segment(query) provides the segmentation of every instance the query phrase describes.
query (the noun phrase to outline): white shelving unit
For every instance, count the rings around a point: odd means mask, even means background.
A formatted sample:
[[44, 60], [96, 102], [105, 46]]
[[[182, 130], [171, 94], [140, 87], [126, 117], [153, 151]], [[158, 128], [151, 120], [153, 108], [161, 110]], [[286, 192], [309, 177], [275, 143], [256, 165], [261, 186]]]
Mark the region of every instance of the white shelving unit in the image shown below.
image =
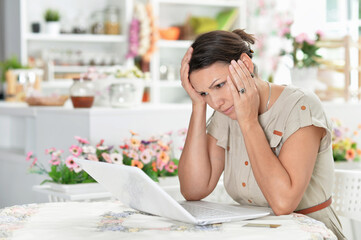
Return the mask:
[[[128, 65], [132, 65], [131, 61], [124, 59], [128, 49], [128, 27], [132, 18], [134, 5], [137, 1], [145, 3], [147, 1], [141, 0], [76, 0], [78, 1], [66, 0], [61, 1], [53, 0], [20, 0], [21, 12], [21, 62], [26, 65], [29, 56], [42, 56], [43, 49], [63, 49], [75, 52], [81, 52], [85, 53], [92, 52], [100, 54], [91, 54], [97, 57], [102, 54], [110, 53], [115, 54], [119, 57], [119, 61], [115, 64]], [[184, 40], [171, 41], [167, 40], [159, 40], [157, 44], [157, 50], [152, 57], [151, 61], [150, 72], [151, 80], [145, 84], [150, 89], [150, 98], [152, 103], [182, 103], [189, 102], [189, 98], [181, 86], [179, 72], [181, 59], [187, 49], [194, 41]], [[122, 28], [121, 35], [68, 34], [50, 35], [42, 33], [31, 33], [30, 27], [31, 23], [36, 22], [42, 23], [42, 18], [43, 14], [47, 8], [51, 8], [58, 9], [61, 15], [65, 18], [69, 15], [75, 15], [79, 12], [85, 12], [89, 15], [96, 10], [104, 9], [107, 5], [116, 5], [121, 11], [121, 24]], [[157, 20], [157, 25], [162, 28], [177, 25], [183, 25], [189, 15], [197, 16], [214, 17], [221, 11], [234, 8], [238, 8], [239, 16], [234, 25], [235, 28], [246, 28], [246, 0], [202, 0], [198, 1], [186, 0], [150, 0]], [[64, 80], [62, 75], [88, 71], [89, 63], [86, 62], [84, 66], [48, 66], [48, 75], [49, 81], [55, 74]], [[56, 81], [52, 81], [45, 84], [44, 88], [48, 89], [54, 86], [53, 88], [69, 86], [68, 80], [59, 85]], [[172, 71], [172, 77], [161, 79], [160, 68], [162, 66], [168, 67], [169, 72]], [[97, 69], [104, 68], [103, 66], [96, 66]], [[66, 7], [71, 5], [72, 8]]]
[[[179, 73], [181, 60], [185, 52], [191, 45], [193, 41], [185, 40], [178, 40], [174, 41], [166, 40], [159, 40], [157, 45], [158, 51], [153, 55], [151, 65], [151, 74], [154, 88], [150, 95], [154, 103], [180, 103], [189, 102], [190, 100], [181, 85]], [[215, 17], [220, 11], [228, 9], [237, 8], [239, 13], [239, 15], [234, 25], [235, 28], [245, 28], [247, 23], [246, 18], [247, 5], [245, 0], [240, 0], [236, 1], [230, 0], [225, 0], [221, 1], [217, 0], [203, 0], [199, 1], [187, 0], [152, 0], [154, 13], [158, 18], [158, 24], [160, 28], [183, 25], [189, 15], [198, 16]], [[160, 67], [169, 65], [174, 73], [174, 79], [161, 79], [160, 72]]]

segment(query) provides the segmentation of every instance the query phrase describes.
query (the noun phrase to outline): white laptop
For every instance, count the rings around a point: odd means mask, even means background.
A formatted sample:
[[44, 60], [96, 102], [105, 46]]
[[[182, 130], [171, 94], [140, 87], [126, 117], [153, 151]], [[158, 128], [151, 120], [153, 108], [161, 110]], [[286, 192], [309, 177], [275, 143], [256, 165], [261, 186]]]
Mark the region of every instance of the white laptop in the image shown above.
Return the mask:
[[79, 159], [75, 158], [75, 162], [80, 166], [99, 183], [105, 187], [109, 191], [125, 205], [137, 210], [151, 214], [160, 216], [184, 222], [200, 225], [233, 221], [250, 219], [262, 217], [271, 214], [269, 210], [231, 205], [201, 201], [184, 201], [178, 202], [170, 196], [155, 182], [140, 169], [136, 167]]

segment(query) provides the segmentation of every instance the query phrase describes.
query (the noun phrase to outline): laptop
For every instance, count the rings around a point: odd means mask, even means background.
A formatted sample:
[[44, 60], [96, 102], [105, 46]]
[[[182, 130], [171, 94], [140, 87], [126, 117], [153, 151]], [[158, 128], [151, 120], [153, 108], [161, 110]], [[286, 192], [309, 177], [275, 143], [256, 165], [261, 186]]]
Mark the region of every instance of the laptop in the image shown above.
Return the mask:
[[169, 195], [155, 182], [140, 169], [136, 167], [87, 160], [75, 158], [74, 161], [99, 183], [102, 185], [125, 205], [139, 211], [168, 218], [179, 221], [198, 225], [202, 225], [250, 219], [262, 217], [270, 214], [270, 210], [266, 210], [262, 208], [252, 207], [246, 207], [201, 201], [182, 201], [178, 202]]

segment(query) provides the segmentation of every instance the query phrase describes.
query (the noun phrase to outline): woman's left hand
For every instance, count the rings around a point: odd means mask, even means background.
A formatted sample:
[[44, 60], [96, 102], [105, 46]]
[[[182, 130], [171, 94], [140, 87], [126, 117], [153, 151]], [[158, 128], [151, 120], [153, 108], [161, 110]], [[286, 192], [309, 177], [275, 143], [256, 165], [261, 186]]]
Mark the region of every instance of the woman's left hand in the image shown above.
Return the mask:
[[255, 79], [251, 75], [249, 71], [245, 65], [241, 60], [236, 61], [232, 60], [229, 66], [229, 70], [232, 76], [227, 76], [227, 84], [229, 87], [234, 100], [234, 106], [236, 114], [237, 119], [241, 127], [245, 127], [249, 124], [255, 121], [258, 121], [258, 114], [260, 102], [259, 94], [255, 83]]

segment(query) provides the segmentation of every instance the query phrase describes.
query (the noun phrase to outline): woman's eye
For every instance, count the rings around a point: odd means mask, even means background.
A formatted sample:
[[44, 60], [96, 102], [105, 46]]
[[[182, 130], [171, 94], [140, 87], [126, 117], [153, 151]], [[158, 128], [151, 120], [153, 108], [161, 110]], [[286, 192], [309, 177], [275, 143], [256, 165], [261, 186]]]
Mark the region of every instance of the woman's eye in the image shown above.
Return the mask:
[[203, 97], [207, 96], [209, 94], [205, 92], [201, 92], [200, 95]]
[[215, 88], [218, 89], [222, 87], [223, 87], [226, 82], [222, 82], [222, 83], [216, 85]]

